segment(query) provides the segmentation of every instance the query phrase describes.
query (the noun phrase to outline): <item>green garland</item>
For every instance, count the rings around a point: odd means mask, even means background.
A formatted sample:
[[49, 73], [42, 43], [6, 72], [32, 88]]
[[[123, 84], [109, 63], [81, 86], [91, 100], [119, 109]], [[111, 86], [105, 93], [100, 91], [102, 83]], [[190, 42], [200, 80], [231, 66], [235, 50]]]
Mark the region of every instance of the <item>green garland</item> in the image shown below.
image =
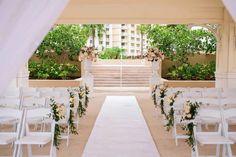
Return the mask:
[[191, 146], [192, 150], [195, 151], [195, 142], [194, 131], [194, 127], [195, 125], [193, 121], [197, 115], [198, 114], [198, 110], [200, 106], [201, 103], [195, 102], [193, 102], [187, 101], [184, 106], [183, 113], [181, 117], [181, 121], [189, 121], [189, 122], [185, 124], [182, 128], [182, 129], [186, 131], [186, 135], [189, 137], [185, 140], [188, 145]]
[[160, 93], [159, 94], [160, 102], [161, 114], [163, 114], [166, 118], [167, 116], [167, 115], [164, 110], [164, 99], [166, 95], [167, 90], [167, 86], [163, 84], [161, 85], [159, 85], [159, 89]]
[[89, 95], [90, 91], [87, 85], [85, 83], [85, 100], [84, 105], [85, 103], [85, 108], [89, 107], [88, 106], [89, 100]]
[[169, 101], [170, 111], [168, 113], [166, 119], [167, 117], [166, 121], [167, 119], [167, 124], [164, 126], [167, 128], [167, 132], [168, 130], [169, 132], [174, 125], [174, 104], [176, 99], [181, 92], [179, 91], [177, 91], [177, 92], [172, 95], [173, 96], [168, 97]]
[[89, 90], [87, 86], [85, 84], [85, 87], [78, 87], [80, 88], [75, 91], [78, 93], [79, 98], [79, 102], [77, 110], [79, 117], [81, 117], [85, 115], [86, 114], [87, 106], [88, 108], [89, 99], [88, 94], [89, 96]]
[[52, 111], [50, 114], [50, 118], [51, 117], [55, 120], [56, 124], [55, 123], [54, 139], [54, 145], [58, 150], [59, 148], [59, 146], [61, 142], [61, 132], [64, 132], [64, 128], [59, 125], [58, 122], [60, 120], [66, 117], [64, 115], [60, 115], [60, 112], [59, 107], [56, 103], [54, 99], [50, 99], [51, 103], [50, 104]]
[[157, 108], [157, 97], [156, 93], [158, 86], [156, 84], [153, 89], [151, 95], [152, 93], [152, 98], [155, 108]]
[[70, 115], [68, 120], [69, 130], [70, 128], [70, 133], [75, 134], [75, 135], [78, 134], [78, 133], [74, 124], [74, 118], [75, 118], [73, 109], [75, 106], [74, 101], [75, 103], [74, 97], [74, 93], [72, 91], [68, 90], [70, 97], [70, 102], [69, 100], [70, 106]]

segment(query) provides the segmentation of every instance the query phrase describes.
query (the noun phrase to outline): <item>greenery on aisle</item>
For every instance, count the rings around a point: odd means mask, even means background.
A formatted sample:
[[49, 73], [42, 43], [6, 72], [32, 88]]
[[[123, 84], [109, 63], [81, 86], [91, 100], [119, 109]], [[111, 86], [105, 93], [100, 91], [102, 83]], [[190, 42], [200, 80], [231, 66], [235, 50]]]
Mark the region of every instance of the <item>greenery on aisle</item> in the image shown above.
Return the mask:
[[[78, 132], [75, 126], [75, 119], [78, 115], [81, 118], [86, 113], [86, 109], [88, 106], [89, 99], [88, 94], [89, 96], [89, 90], [87, 86], [83, 87], [82, 86], [77, 89], [69, 89], [67, 90], [69, 94], [69, 116], [68, 121], [69, 129], [69, 133], [76, 135], [78, 134]], [[58, 150], [61, 142], [61, 134], [65, 132], [66, 130], [66, 128], [62, 125], [60, 125], [60, 120], [64, 119], [66, 118], [67, 110], [65, 104], [60, 104], [58, 103], [53, 99], [51, 97], [50, 102], [51, 112], [50, 117], [56, 122], [55, 126], [54, 139], [54, 145]], [[77, 102], [78, 104], [75, 103]]]
[[[173, 93], [169, 95], [167, 94], [169, 89], [165, 85], [161, 84], [162, 85], [157, 85], [153, 88], [152, 95], [155, 107], [159, 106], [164, 119], [162, 120], [167, 122], [164, 124], [164, 128], [165, 126], [167, 131], [168, 131], [172, 130], [176, 119], [175, 118], [175, 107], [174, 105], [177, 99], [183, 91], [171, 92]], [[182, 111], [180, 111], [181, 115], [182, 128], [185, 133], [188, 137], [185, 141], [193, 150], [194, 152], [195, 140], [194, 136], [194, 132], [193, 130], [195, 125], [194, 121], [198, 113], [199, 108], [201, 104], [200, 102], [192, 102], [188, 100], [189, 101], [186, 101], [183, 107]]]

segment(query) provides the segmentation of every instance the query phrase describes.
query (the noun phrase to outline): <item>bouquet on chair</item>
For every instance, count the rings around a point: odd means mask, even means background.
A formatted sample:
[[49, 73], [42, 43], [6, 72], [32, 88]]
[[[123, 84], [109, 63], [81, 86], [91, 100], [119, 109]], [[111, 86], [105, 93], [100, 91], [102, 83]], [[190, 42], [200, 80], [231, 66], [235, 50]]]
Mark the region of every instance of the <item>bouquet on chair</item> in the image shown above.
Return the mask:
[[81, 48], [79, 55], [79, 61], [88, 60], [92, 61], [96, 61], [98, 54], [97, 48], [96, 50], [94, 47], [88, 47], [84, 46], [86, 47]]
[[164, 58], [164, 53], [162, 52], [157, 48], [149, 48], [147, 52], [144, 56], [147, 60], [152, 62], [160, 60], [163, 60]]

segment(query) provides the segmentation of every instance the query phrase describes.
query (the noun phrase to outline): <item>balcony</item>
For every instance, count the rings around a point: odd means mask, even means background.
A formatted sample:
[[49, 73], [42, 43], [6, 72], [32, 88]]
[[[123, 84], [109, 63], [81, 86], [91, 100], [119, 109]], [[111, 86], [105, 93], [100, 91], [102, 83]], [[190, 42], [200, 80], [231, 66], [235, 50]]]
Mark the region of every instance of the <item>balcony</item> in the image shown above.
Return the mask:
[[126, 39], [121, 39], [122, 42], [128, 42], [128, 40]]
[[125, 29], [125, 30], [129, 28], [125, 25], [126, 26], [121, 26], [121, 29]]

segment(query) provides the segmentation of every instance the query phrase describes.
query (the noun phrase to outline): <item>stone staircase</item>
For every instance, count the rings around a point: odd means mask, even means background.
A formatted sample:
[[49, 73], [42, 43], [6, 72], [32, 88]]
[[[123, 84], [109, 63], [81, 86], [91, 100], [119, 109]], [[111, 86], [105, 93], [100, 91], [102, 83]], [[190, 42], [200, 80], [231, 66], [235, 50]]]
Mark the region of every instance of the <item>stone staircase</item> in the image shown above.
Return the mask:
[[92, 68], [92, 73], [94, 77], [94, 87], [149, 87], [149, 80], [151, 73], [151, 67], [147, 65], [122, 65], [124, 66], [118, 65], [93, 65]]

